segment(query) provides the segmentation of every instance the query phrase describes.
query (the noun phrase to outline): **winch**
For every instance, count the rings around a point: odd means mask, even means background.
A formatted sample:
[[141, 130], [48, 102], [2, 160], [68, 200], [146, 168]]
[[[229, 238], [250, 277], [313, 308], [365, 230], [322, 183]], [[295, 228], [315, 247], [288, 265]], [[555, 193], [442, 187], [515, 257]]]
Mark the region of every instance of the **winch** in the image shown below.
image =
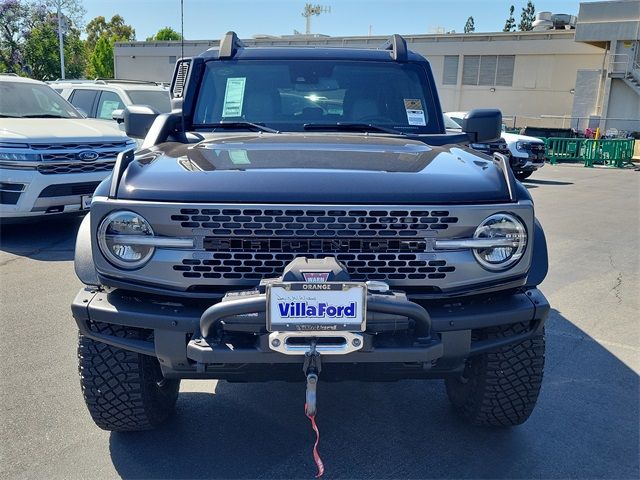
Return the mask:
[[314, 458], [318, 467], [318, 476], [322, 475], [324, 467], [317, 451], [319, 433], [315, 420], [317, 409], [316, 391], [321, 370], [322, 356], [330, 357], [356, 354], [367, 349], [367, 338], [380, 331], [392, 331], [413, 328], [416, 335], [415, 347], [426, 346], [430, 343], [431, 320], [426, 310], [418, 304], [408, 300], [405, 293], [391, 291], [386, 283], [373, 281], [363, 283], [352, 282], [346, 267], [331, 256], [319, 259], [298, 257], [285, 267], [282, 277], [263, 280], [255, 290], [230, 292], [218, 303], [208, 308], [202, 315], [200, 321], [201, 340], [195, 340], [190, 343], [205, 341], [215, 351], [216, 337], [221, 337], [226, 332], [256, 330], [263, 331], [267, 341], [259, 343], [276, 354], [301, 357], [306, 384], [305, 413], [310, 420], [317, 437], [314, 447]]

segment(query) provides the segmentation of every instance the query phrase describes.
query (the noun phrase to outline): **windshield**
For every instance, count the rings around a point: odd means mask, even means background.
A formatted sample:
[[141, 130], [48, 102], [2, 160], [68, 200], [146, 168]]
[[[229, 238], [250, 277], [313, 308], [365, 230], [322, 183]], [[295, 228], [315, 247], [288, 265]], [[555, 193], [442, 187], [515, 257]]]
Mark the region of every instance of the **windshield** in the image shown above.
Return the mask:
[[459, 124], [446, 114], [443, 115], [445, 127], [447, 129], [462, 129], [461, 125]]
[[307, 126], [346, 124], [368, 124], [387, 127], [405, 133], [440, 133], [440, 127], [435, 115], [435, 109], [424, 70], [418, 64], [389, 62], [318, 60], [296, 60], [276, 61], [208, 62], [196, 107], [193, 123], [195, 128], [226, 122], [250, 122], [263, 125], [280, 131], [301, 131]]
[[80, 113], [49, 86], [35, 83], [4, 81], [0, 81], [0, 117], [27, 118], [83, 118]]
[[170, 99], [168, 90], [164, 91], [154, 90], [131, 90], [127, 92], [133, 104], [138, 105], [146, 105], [151, 107], [161, 113], [166, 113], [171, 112]]

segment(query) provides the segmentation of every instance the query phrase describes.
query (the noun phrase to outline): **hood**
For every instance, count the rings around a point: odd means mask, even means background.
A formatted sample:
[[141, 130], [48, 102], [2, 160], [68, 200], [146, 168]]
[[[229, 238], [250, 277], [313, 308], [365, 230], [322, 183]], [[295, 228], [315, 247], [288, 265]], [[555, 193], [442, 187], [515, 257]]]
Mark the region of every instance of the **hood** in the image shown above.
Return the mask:
[[0, 141], [14, 141], [24, 143], [30, 142], [35, 143], [48, 143], [58, 140], [63, 142], [86, 141], [117, 141], [126, 138], [125, 134], [114, 124], [100, 120], [92, 119], [85, 119], [31, 118], [27, 119], [5, 118], [0, 120]]
[[533, 143], [545, 143], [539, 138], [528, 136], [517, 134], [502, 132], [501, 138], [510, 143], [514, 143], [518, 141], [525, 141]]
[[501, 166], [490, 158], [461, 146], [433, 147], [409, 138], [356, 134], [262, 134], [226, 135], [208, 139], [196, 145], [168, 143], [138, 153], [123, 175], [117, 196], [123, 199], [157, 201], [194, 202], [369, 204], [476, 203], [509, 201], [509, 191]]

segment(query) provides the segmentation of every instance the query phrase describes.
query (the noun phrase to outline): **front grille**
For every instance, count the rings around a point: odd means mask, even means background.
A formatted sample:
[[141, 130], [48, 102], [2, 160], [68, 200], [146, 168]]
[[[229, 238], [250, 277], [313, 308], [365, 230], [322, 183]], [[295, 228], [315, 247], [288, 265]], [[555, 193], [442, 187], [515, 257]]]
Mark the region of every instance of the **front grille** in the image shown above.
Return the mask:
[[40, 144], [34, 143], [30, 144], [31, 149], [39, 151], [56, 150], [84, 150], [107, 149], [114, 149], [118, 151], [124, 150], [127, 146], [126, 141], [119, 141], [115, 142], [95, 142], [73, 143]]
[[[70, 151], [68, 152], [62, 152], [50, 153], [42, 154], [43, 161], [57, 161], [55, 162], [64, 161], [82, 161], [77, 155], [82, 151]], [[107, 159], [115, 160], [120, 150], [112, 150], [108, 151], [94, 152], [98, 154], [97, 160], [109, 160]]]
[[93, 193], [99, 184], [101, 182], [82, 182], [84, 183], [63, 184], [51, 185], [42, 190], [38, 198], [45, 198], [67, 196], [88, 195]]
[[[211, 258], [206, 260], [186, 259], [172, 267], [174, 271], [181, 272], [183, 277], [187, 278], [253, 280], [257, 282], [263, 278], [272, 278], [281, 275], [286, 265], [301, 255], [293, 252], [281, 253], [216, 252]], [[427, 280], [444, 279], [447, 274], [455, 271], [455, 267], [448, 265], [446, 261], [421, 259], [422, 254], [392, 253], [345, 253], [335, 255], [338, 261], [344, 263], [353, 281], [380, 280], [398, 281], [407, 280]], [[325, 257], [324, 253], [307, 253], [303, 256], [314, 258]]]
[[428, 230], [443, 230], [458, 222], [458, 217], [450, 216], [447, 210], [405, 210], [361, 209], [348, 210], [332, 209], [270, 209], [266, 208], [226, 209], [180, 209], [180, 215], [171, 215], [171, 220], [178, 223], [182, 228], [199, 229], [207, 229], [212, 237], [241, 237], [312, 238], [342, 238], [417, 237], [423, 235]]
[[210, 251], [270, 252], [319, 253], [339, 253], [343, 252], [374, 253], [424, 252], [426, 248], [426, 240], [410, 240], [375, 238], [371, 239], [358, 238], [353, 239], [295, 238], [297, 239], [284, 238], [280, 239], [276, 238], [227, 238], [205, 237], [203, 244], [205, 250]]
[[103, 172], [112, 170], [115, 160], [114, 161], [94, 162], [61, 163], [48, 165], [44, 164], [38, 166], [37, 168], [40, 173], [45, 175], [54, 174], [77, 173]]

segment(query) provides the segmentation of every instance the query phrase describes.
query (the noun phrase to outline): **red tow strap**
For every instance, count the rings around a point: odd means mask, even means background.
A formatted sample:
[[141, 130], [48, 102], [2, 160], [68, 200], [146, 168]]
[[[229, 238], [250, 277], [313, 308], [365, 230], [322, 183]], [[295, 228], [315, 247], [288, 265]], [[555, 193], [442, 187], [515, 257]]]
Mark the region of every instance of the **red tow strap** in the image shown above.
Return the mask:
[[318, 446], [320, 438], [320, 434], [315, 419], [315, 415], [311, 415], [307, 414], [307, 406], [305, 403], [305, 412], [306, 416], [310, 419], [312, 428], [316, 435], [316, 440], [313, 449], [313, 457], [317, 467], [318, 471], [314, 478], [320, 478], [324, 473], [324, 465], [320, 456], [318, 452]]

